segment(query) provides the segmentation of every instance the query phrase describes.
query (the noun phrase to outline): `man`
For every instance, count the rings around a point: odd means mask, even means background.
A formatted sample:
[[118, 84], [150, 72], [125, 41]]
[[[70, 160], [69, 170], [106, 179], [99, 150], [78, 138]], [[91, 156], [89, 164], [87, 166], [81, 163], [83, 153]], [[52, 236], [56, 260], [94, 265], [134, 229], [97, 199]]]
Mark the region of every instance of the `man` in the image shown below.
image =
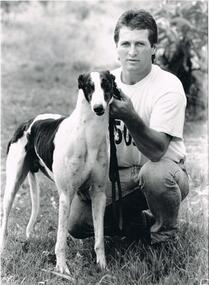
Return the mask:
[[[123, 227], [122, 234], [132, 238], [144, 237], [153, 244], [175, 237], [177, 229], [177, 220], [180, 203], [189, 192], [188, 179], [184, 165], [185, 157], [185, 149], [183, 141], [183, 131], [186, 102], [185, 94], [181, 83], [177, 77], [170, 73], [162, 70], [159, 66], [152, 64], [156, 52], [157, 36], [157, 29], [156, 22], [150, 14], [143, 10], [131, 10], [122, 14], [117, 23], [114, 34], [114, 38], [121, 67], [111, 72], [116, 76], [116, 82], [121, 94], [121, 100], [114, 99], [111, 105], [110, 114], [116, 119], [117, 129], [116, 139], [118, 160], [122, 187]], [[76, 196], [72, 204], [70, 219], [70, 231], [73, 236], [80, 238], [93, 234], [93, 230], [90, 204], [80, 197]], [[111, 192], [108, 186], [107, 192], [108, 200], [105, 215], [105, 232], [110, 235], [117, 232], [114, 226], [111, 201]]]

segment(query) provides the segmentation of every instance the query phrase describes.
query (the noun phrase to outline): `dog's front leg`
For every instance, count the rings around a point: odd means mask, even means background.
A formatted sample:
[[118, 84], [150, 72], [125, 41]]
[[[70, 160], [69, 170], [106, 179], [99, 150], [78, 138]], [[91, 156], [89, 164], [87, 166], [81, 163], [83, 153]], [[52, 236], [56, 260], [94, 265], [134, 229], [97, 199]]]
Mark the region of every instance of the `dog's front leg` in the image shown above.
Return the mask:
[[56, 260], [56, 270], [60, 272], [61, 273], [65, 273], [70, 274], [68, 267], [66, 263], [66, 256], [65, 252], [66, 246], [68, 227], [68, 223], [70, 208], [71, 201], [70, 201], [69, 193], [61, 191], [59, 198], [59, 215], [58, 222], [57, 239], [55, 248]]
[[104, 217], [106, 202], [106, 195], [105, 193], [100, 191], [98, 193], [98, 189], [95, 188], [97, 187], [92, 187], [94, 188], [91, 194], [93, 219], [95, 238], [95, 246], [94, 248], [96, 253], [97, 265], [98, 263], [101, 269], [105, 269], [106, 267], [106, 262], [104, 244]]

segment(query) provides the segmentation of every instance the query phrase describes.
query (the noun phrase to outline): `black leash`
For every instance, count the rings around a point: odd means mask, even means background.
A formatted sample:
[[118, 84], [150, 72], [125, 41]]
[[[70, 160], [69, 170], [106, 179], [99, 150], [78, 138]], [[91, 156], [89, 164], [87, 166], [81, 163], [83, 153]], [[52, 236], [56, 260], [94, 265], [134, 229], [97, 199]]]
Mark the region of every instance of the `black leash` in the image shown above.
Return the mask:
[[[122, 201], [122, 193], [120, 180], [118, 163], [117, 156], [117, 151], [115, 143], [114, 135], [115, 123], [115, 119], [109, 117], [109, 128], [110, 148], [110, 159], [109, 174], [109, 178], [111, 182], [112, 186], [112, 199], [113, 215], [113, 219], [115, 230], [121, 232], [123, 229], [123, 222]], [[120, 90], [118, 89], [116, 84], [115, 82], [115, 78], [113, 75], [113, 97], [118, 100], [121, 100]], [[117, 200], [116, 193], [116, 185], [117, 183], [118, 193], [118, 204], [119, 204], [118, 208], [119, 212], [119, 216], [118, 218], [116, 203], [116, 198]]]
[[[110, 147], [110, 158], [109, 177], [112, 184], [112, 199], [113, 213], [114, 225], [116, 229], [122, 231], [123, 227], [123, 223], [122, 202], [122, 193], [118, 166], [117, 153], [114, 136], [115, 120], [116, 119], [110, 118], [109, 119], [109, 127]], [[121, 100], [121, 97], [120, 92], [117, 87], [115, 82], [114, 81], [113, 91], [113, 95], [116, 99]], [[118, 190], [119, 218], [118, 217], [117, 213], [116, 200], [116, 182], [117, 184]]]
[[[122, 231], [123, 227], [123, 223], [122, 204], [122, 195], [120, 179], [118, 166], [117, 153], [114, 137], [114, 131], [115, 121], [113, 118], [109, 118], [109, 126], [110, 146], [110, 158], [109, 177], [112, 184], [112, 200], [113, 212], [114, 226], [121, 231]], [[116, 203], [116, 183], [118, 190], [119, 216], [118, 218]]]

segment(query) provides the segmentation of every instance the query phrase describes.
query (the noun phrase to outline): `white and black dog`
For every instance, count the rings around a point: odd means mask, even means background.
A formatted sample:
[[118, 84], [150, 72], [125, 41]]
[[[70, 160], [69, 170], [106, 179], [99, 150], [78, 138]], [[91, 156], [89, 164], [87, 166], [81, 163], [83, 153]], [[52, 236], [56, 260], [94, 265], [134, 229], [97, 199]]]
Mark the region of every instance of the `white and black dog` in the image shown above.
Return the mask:
[[8, 151], [6, 165], [6, 184], [3, 205], [3, 217], [1, 230], [0, 243], [1, 251], [4, 248], [7, 234], [7, 229], [8, 219], [15, 195], [27, 175], [29, 181], [32, 204], [31, 216], [26, 231], [26, 237], [29, 238], [33, 229], [39, 210], [39, 188], [36, 177], [36, 173], [40, 170], [50, 178], [54, 180], [59, 193], [59, 211], [57, 237], [55, 249], [56, 257], [56, 267], [59, 272], [64, 273], [69, 273], [66, 261], [65, 251], [68, 228], [68, 223], [71, 203], [75, 193], [81, 189], [83, 184], [88, 184], [91, 201], [95, 236], [95, 249], [97, 262], [102, 269], [106, 267], [106, 262], [104, 248], [104, 231], [103, 224], [106, 201], [105, 189], [108, 178], [108, 135], [109, 105], [112, 99], [116, 86], [113, 75], [109, 71], [93, 72], [85, 74], [79, 76], [78, 81], [79, 92], [76, 107], [73, 112], [69, 117], [64, 117], [60, 115], [50, 114], [42, 114], [24, 123], [17, 129], [8, 145]]

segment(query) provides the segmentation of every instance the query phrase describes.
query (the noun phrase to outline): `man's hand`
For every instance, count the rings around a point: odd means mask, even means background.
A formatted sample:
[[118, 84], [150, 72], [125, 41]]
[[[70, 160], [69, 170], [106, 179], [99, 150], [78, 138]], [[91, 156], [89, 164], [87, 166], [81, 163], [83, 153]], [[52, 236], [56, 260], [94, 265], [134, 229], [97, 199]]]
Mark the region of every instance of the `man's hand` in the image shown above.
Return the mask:
[[113, 100], [111, 104], [110, 105], [110, 115], [112, 118], [119, 119], [123, 121], [126, 121], [133, 112], [135, 112], [133, 105], [129, 97], [128, 97], [119, 89], [120, 90], [120, 94], [121, 100], [120, 100], [113, 98]]
[[137, 114], [129, 97], [127, 97], [120, 89], [121, 100], [115, 99], [112, 102], [110, 106], [110, 116], [113, 118], [122, 120], [124, 122], [133, 138], [136, 145], [139, 150], [149, 159], [153, 161], [158, 161], [164, 155], [168, 148], [168, 146], [172, 137], [164, 133], [156, 131], [146, 126], [142, 119]]

